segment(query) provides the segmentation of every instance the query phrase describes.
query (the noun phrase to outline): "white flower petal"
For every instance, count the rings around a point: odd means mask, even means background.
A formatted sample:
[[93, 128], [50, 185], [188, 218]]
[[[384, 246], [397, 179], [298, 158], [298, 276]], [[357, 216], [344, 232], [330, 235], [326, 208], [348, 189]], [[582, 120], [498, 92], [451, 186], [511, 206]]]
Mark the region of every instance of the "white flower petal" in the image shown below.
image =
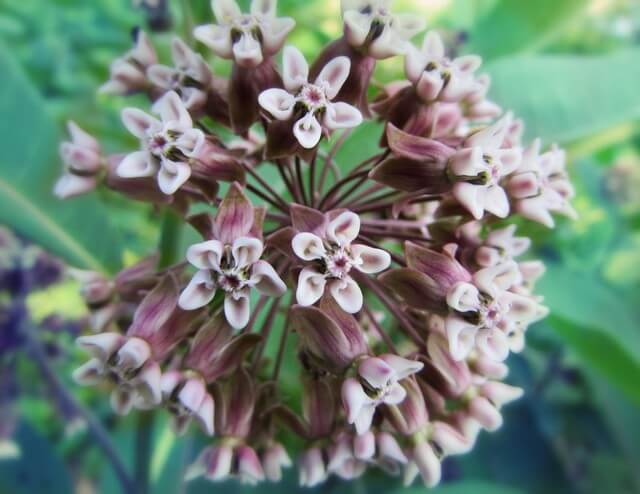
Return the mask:
[[271, 88], [260, 93], [258, 100], [261, 107], [270, 113], [274, 117], [279, 120], [287, 120], [292, 116], [295, 103], [295, 97], [282, 89], [276, 88]]
[[262, 47], [259, 41], [255, 39], [253, 35], [249, 33], [243, 33], [238, 41], [233, 44], [233, 52], [235, 61], [240, 65], [246, 67], [257, 67], [263, 60]]
[[201, 270], [206, 270], [210, 269], [215, 270], [219, 270], [221, 260], [223, 251], [223, 244], [217, 240], [210, 240], [204, 242], [198, 243], [191, 246], [187, 249], [186, 257], [190, 264]]
[[336, 103], [331, 103], [326, 106], [326, 112], [324, 118], [324, 124], [329, 130], [333, 130], [345, 128], [354, 128], [361, 124], [363, 119], [361, 112], [353, 106], [344, 102], [334, 102]]
[[233, 241], [232, 250], [232, 254], [237, 267], [242, 268], [250, 266], [260, 259], [263, 251], [263, 244], [259, 239], [252, 237], [241, 237]]
[[178, 189], [187, 182], [191, 175], [191, 167], [185, 163], [173, 162], [163, 161], [157, 178], [160, 190], [167, 195], [171, 195], [178, 191]]
[[251, 283], [263, 294], [276, 297], [284, 294], [287, 288], [285, 284], [272, 266], [267, 261], [260, 260], [253, 264], [251, 279]]
[[209, 270], [201, 270], [196, 273], [179, 297], [179, 306], [184, 310], [194, 310], [206, 306], [213, 298], [216, 291], [216, 287], [213, 282]]
[[329, 288], [333, 297], [341, 308], [346, 312], [352, 314], [359, 312], [361, 310], [363, 303], [363, 296], [360, 287], [354, 280], [349, 277], [341, 280], [334, 280], [329, 283]]
[[122, 121], [129, 132], [139, 139], [145, 139], [149, 130], [152, 129], [159, 129], [161, 126], [160, 122], [152, 116], [136, 108], [125, 108], [121, 114]]
[[326, 96], [330, 100], [336, 97], [342, 87], [348, 78], [351, 68], [351, 63], [348, 57], [344, 56], [340, 56], [331, 60], [325, 65], [316, 79], [315, 84], [324, 88]]
[[296, 48], [289, 45], [284, 48], [283, 55], [283, 82], [286, 90], [291, 93], [296, 93], [308, 81], [309, 69], [307, 62], [301, 52]]
[[213, 12], [217, 21], [220, 23], [227, 24], [238, 18], [242, 15], [242, 11], [235, 0], [212, 0], [211, 4]]
[[117, 175], [122, 178], [135, 178], [155, 176], [158, 166], [154, 158], [146, 151], [138, 151], [127, 155], [120, 163], [117, 168]]
[[313, 149], [320, 141], [322, 134], [322, 129], [320, 124], [312, 113], [307, 113], [306, 115], [297, 121], [294, 125], [293, 133], [301, 146], [306, 149]]
[[327, 238], [341, 246], [349, 245], [352, 241], [356, 239], [360, 230], [360, 219], [358, 215], [350, 211], [343, 212], [330, 222], [327, 227]]
[[314, 234], [309, 232], [302, 232], [295, 235], [292, 240], [292, 248], [295, 254], [302, 260], [309, 261], [323, 258], [326, 252], [321, 238]]
[[300, 273], [298, 280], [298, 284], [296, 294], [296, 299], [299, 304], [303, 306], [310, 306], [317, 302], [323, 295], [326, 283], [324, 275], [316, 271], [311, 267], [305, 267]]
[[208, 25], [203, 25], [195, 28], [193, 33], [195, 38], [210, 48], [216, 55], [226, 59], [231, 59], [233, 56], [233, 50], [230, 30], [228, 26]]
[[182, 100], [175, 91], [168, 92], [153, 105], [152, 109], [154, 113], [159, 114], [163, 123], [175, 122], [178, 124], [177, 129], [190, 129], [193, 125], [193, 121]]
[[227, 293], [224, 302], [224, 312], [227, 322], [235, 329], [241, 329], [245, 327], [249, 321], [250, 317], [250, 304], [249, 289], [244, 289], [239, 292]]
[[371, 247], [364, 245], [356, 244], [351, 246], [351, 254], [356, 262], [355, 267], [360, 271], [369, 274], [373, 274], [381, 272], [388, 268], [391, 262], [391, 257], [389, 253], [381, 249]]

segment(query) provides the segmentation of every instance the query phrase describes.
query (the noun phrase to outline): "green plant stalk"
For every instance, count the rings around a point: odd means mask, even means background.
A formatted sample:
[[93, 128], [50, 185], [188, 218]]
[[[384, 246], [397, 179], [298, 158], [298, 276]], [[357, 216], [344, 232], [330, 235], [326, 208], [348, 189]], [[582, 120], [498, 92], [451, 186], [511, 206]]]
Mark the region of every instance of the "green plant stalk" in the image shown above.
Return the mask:
[[[149, 490], [150, 471], [151, 467], [154, 424], [153, 415], [149, 412], [139, 414], [136, 426], [135, 455], [135, 481], [137, 494], [147, 494]], [[174, 211], [167, 207], [163, 216], [159, 242], [159, 259], [157, 267], [158, 271], [164, 270], [177, 262], [182, 229], [182, 218]]]

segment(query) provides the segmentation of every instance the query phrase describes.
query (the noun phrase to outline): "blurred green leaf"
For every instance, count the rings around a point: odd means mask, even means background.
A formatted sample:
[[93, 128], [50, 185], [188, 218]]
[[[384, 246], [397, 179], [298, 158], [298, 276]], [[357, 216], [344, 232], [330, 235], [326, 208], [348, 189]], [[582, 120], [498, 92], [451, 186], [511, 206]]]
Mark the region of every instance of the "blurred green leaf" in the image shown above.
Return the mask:
[[591, 136], [623, 122], [640, 117], [640, 92], [637, 87], [640, 76], [640, 49], [620, 51], [603, 56], [546, 55], [542, 56], [526, 55], [505, 58], [489, 64], [486, 69], [492, 76], [493, 84], [490, 96], [506, 109], [511, 109], [526, 122], [527, 133], [531, 137], [541, 136], [546, 142], [557, 142], [564, 143]]
[[467, 52], [480, 54], [484, 59], [490, 59], [514, 53], [532, 52], [561, 32], [563, 28], [580, 14], [589, 4], [583, 0], [538, 0], [534, 2], [520, 2], [512, 0], [499, 0], [491, 12], [478, 22], [469, 34], [469, 43]]
[[609, 331], [584, 325], [578, 325], [560, 317], [552, 315], [549, 319], [549, 323], [556, 332], [587, 365], [601, 373], [608, 381], [616, 386], [631, 399], [640, 405], [640, 389], [637, 385], [637, 379], [640, 374], [640, 364], [630, 351], [629, 347], [619, 342], [617, 338], [613, 337]]
[[8, 50], [0, 45], [0, 73], [4, 76], [0, 93], [0, 112], [4, 117], [0, 125], [0, 146], [3, 151], [0, 161], [0, 220], [25, 236], [76, 266], [103, 271], [114, 270], [119, 266], [121, 249], [119, 235], [109, 224], [107, 214], [95, 197], [86, 197], [67, 202], [58, 201], [51, 192], [54, 181], [60, 170], [59, 160], [56, 155], [57, 138], [55, 125], [48, 115], [45, 104], [10, 56]]

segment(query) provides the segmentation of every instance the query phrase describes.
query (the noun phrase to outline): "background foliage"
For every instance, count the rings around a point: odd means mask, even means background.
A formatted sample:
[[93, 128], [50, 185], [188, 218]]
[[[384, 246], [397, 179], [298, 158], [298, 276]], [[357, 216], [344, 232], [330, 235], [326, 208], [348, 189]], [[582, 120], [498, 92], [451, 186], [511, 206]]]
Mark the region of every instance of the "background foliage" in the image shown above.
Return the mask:
[[[541, 288], [553, 314], [528, 332], [528, 351], [513, 358], [511, 382], [526, 388], [525, 398], [506, 410], [505, 425], [496, 435], [484, 434], [472, 454], [446, 461], [446, 483], [436, 491], [443, 494], [475, 494], [640, 492], [640, 306], [640, 20], [640, 3], [633, 0], [397, 0], [397, 7], [418, 10], [428, 17], [430, 26], [441, 29], [453, 50], [481, 54], [494, 81], [492, 97], [526, 121], [528, 137], [541, 136], [547, 144], [557, 142], [568, 149], [572, 174], [579, 192], [575, 205], [581, 217], [575, 223], [561, 222], [552, 234], [540, 228], [528, 228], [536, 243], [536, 255], [549, 264]], [[154, 212], [143, 206], [132, 206], [105, 192], [60, 204], [49, 191], [60, 168], [56, 152], [64, 122], [69, 117], [103, 139], [108, 151], [118, 151], [133, 145], [119, 123], [119, 110], [130, 101], [96, 95], [95, 88], [106, 79], [109, 62], [129, 47], [129, 29], [148, 22], [144, 11], [134, 9], [128, 0], [69, 0], [18, 2], [0, 1], [0, 222], [23, 238], [75, 266], [112, 271], [137, 259], [156, 242], [158, 227]], [[10, 251], [4, 231], [0, 240], [0, 437], [0, 493], [118, 492], [114, 475], [76, 417], [66, 415], [20, 346], [7, 344], [15, 331], [10, 314], [17, 302], [7, 283], [24, 251]], [[154, 493], [210, 492], [211, 485], [195, 482], [184, 488], [179, 480], [185, 464], [198, 450], [198, 439], [176, 440], [162, 423], [156, 424], [151, 471]], [[338, 0], [281, 0], [280, 10], [299, 21], [291, 41], [309, 55], [340, 32]], [[57, 311], [69, 319], [83, 316], [75, 285], [64, 280], [43, 290], [38, 284], [25, 302], [31, 321], [40, 324]], [[74, 393], [107, 424], [119, 450], [131, 465], [135, 420], [115, 421], [104, 395], [73, 388]], [[371, 475], [348, 486], [333, 480], [321, 489], [328, 493], [401, 492], [399, 482]], [[67, 332], [42, 333], [44, 340], [65, 349], [53, 363], [65, 383], [79, 360]], [[181, 3], [190, 3], [197, 23], [211, 18], [206, 0], [169, 0], [174, 29], [184, 30]], [[338, 159], [352, 160], [359, 146], [373, 146], [364, 126], [352, 148], [345, 147]], [[400, 75], [400, 63], [384, 63], [375, 77], [383, 83]], [[257, 492], [298, 492], [293, 474], [280, 486], [263, 486]], [[158, 32], [155, 37], [166, 61], [170, 35]], [[229, 483], [216, 492], [251, 492], [248, 488]], [[212, 59], [215, 69], [224, 72], [225, 64]], [[402, 492], [424, 492], [420, 486]]]

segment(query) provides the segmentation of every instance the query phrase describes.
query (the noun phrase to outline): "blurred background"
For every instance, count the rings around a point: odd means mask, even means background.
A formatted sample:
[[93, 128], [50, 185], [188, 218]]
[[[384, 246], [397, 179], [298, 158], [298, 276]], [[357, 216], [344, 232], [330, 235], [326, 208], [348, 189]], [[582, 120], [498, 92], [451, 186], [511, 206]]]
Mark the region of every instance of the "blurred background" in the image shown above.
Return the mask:
[[[529, 139], [540, 135], [547, 145], [556, 142], [567, 148], [572, 176], [578, 190], [575, 206], [580, 216], [576, 222], [560, 221], [555, 230], [524, 226], [535, 241], [535, 256], [547, 262], [548, 271], [540, 286], [552, 315], [529, 330], [527, 351], [511, 358], [511, 382], [525, 388], [525, 397], [505, 410], [505, 426], [495, 434], [483, 433], [473, 453], [445, 461], [445, 483], [434, 492], [454, 494], [583, 493], [640, 493], [640, 3], [636, 0], [397, 0], [396, 9], [418, 11], [443, 34], [453, 53], [480, 53], [493, 80], [492, 99], [525, 120]], [[161, 0], [157, 10], [127, 0], [0, 1], [0, 389], [0, 494], [45, 493], [119, 493], [116, 475], [88, 432], [86, 418], [76, 412], [76, 399], [104, 423], [119, 454], [132, 466], [136, 426], [135, 418], [115, 419], [104, 393], [73, 386], [69, 374], [84, 358], [74, 347], [73, 338], [82, 331], [86, 314], [75, 284], [62, 276], [65, 263], [92, 269], [113, 269], [136, 260], [155, 245], [158, 229], [157, 218], [147, 206], [133, 206], [104, 191], [65, 203], [56, 201], [50, 190], [61, 169], [56, 150], [68, 118], [100, 138], [109, 152], [130, 148], [134, 144], [119, 122], [119, 111], [133, 101], [96, 94], [96, 88], [107, 79], [109, 63], [130, 47], [130, 32], [136, 25], [148, 29], [166, 62], [171, 35], [164, 28], [183, 34], [189, 24], [211, 22], [208, 0]], [[151, 453], [150, 475], [153, 493], [298, 492], [292, 471], [281, 485], [250, 488], [235, 484], [181, 483], [184, 466], [198, 452], [198, 439], [176, 439], [162, 422], [156, 424]], [[280, 0], [280, 13], [295, 17], [298, 23], [290, 40], [309, 55], [340, 34], [339, 0]], [[398, 480], [371, 474], [348, 485], [333, 479], [318, 490], [329, 493], [426, 492], [425, 487], [402, 488]], [[375, 79], [383, 83], [402, 76], [399, 61], [380, 65]], [[208, 58], [218, 74], [229, 70], [226, 63]], [[375, 146], [374, 138], [358, 144]]]

